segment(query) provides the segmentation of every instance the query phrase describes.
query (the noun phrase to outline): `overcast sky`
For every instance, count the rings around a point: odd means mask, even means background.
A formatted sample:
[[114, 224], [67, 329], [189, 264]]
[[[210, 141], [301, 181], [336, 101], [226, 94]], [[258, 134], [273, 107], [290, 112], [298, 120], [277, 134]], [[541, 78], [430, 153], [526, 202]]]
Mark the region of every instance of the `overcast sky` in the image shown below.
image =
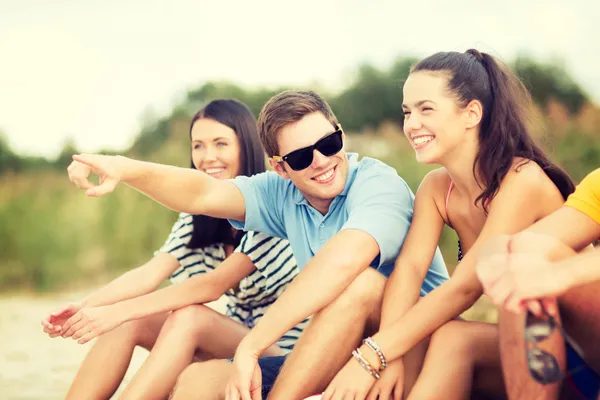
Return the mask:
[[307, 0], [292, 2], [271, 0], [237, 1], [215, 0], [78, 0], [0, 0], [0, 130], [6, 134], [13, 149], [24, 154], [57, 155], [67, 138], [72, 137], [80, 149], [90, 152], [102, 148], [122, 149], [128, 147], [138, 132], [141, 114], [150, 107], [161, 115], [182, 97], [186, 90], [213, 79], [226, 79], [248, 86], [321, 83], [334, 89], [348, 83], [356, 66], [365, 61], [384, 67], [399, 55], [424, 56], [440, 50], [460, 50], [476, 47], [509, 61], [520, 51], [542, 60], [561, 59], [568, 70], [596, 102], [600, 103], [599, 63], [600, 59], [600, 1], [512, 0], [487, 1], [433, 0], [425, 2], [390, 0]]

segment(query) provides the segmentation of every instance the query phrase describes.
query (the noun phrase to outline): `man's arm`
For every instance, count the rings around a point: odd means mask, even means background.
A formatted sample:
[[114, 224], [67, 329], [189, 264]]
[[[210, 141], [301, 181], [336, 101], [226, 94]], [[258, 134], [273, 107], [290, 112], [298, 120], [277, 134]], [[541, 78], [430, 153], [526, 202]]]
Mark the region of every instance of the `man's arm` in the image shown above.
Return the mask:
[[593, 251], [586, 251], [574, 257], [558, 263], [557, 267], [559, 276], [565, 276], [565, 285], [563, 289], [563, 292], [574, 287], [583, 285], [595, 281], [600, 280], [600, 251], [595, 250]]
[[[85, 190], [88, 196], [98, 197], [112, 192], [119, 182], [123, 182], [171, 209], [192, 214], [200, 214], [212, 216], [218, 218], [226, 218], [241, 221], [245, 220], [245, 205], [243, 196], [239, 189], [230, 182], [216, 179], [200, 171], [188, 168], [182, 168], [134, 160], [120, 156], [90, 155], [73, 155], [74, 162], [68, 168], [69, 178], [78, 187]], [[88, 180], [89, 174], [95, 174], [99, 176], [99, 185], [95, 185]]]
[[526, 300], [559, 296], [569, 289], [596, 280], [600, 278], [600, 268], [598, 264], [600, 253], [593, 249], [574, 256], [574, 250], [582, 250], [600, 236], [600, 224], [582, 212], [568, 206], [563, 207], [539, 221], [523, 232], [513, 236], [498, 236], [488, 242], [480, 255], [477, 267], [477, 273], [486, 293], [494, 303], [518, 313]]
[[347, 199], [348, 218], [341, 228], [316, 254], [279, 299], [275, 302], [239, 347], [257, 355], [271, 345], [296, 324], [328, 305], [335, 299], [377, 258], [380, 266], [395, 260], [409, 225], [413, 207], [412, 193], [406, 184], [391, 167], [374, 160], [365, 162], [365, 168], [354, 180]]
[[552, 237], [562, 242], [577, 251], [581, 250], [600, 237], [600, 224], [582, 212], [570, 206], [563, 206], [555, 212], [537, 222], [525, 230], [527, 232], [538, 233]]
[[268, 310], [260, 321], [243, 340], [239, 347], [257, 356], [273, 344], [291, 328], [309, 316], [317, 312], [329, 304], [342, 293], [359, 274], [366, 269], [379, 253], [379, 246], [373, 237], [363, 231], [352, 229], [347, 229], [338, 233], [323, 246], [279, 298]]

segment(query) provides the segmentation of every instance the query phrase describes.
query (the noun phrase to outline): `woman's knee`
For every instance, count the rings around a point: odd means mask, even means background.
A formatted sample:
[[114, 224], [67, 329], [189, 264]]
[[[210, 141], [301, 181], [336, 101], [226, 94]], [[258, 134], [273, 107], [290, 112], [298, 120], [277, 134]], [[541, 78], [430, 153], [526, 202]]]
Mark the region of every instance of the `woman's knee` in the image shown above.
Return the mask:
[[151, 331], [151, 322], [146, 318], [141, 318], [143, 319], [134, 320], [124, 323], [111, 331], [101, 335], [98, 339], [99, 341], [120, 342], [126, 342], [130, 343], [134, 346], [139, 345], [144, 345], [148, 340], [149, 331]]
[[452, 353], [458, 353], [462, 356], [467, 356], [473, 352], [475, 339], [474, 335], [473, 326], [468, 322], [452, 320], [439, 328], [432, 334], [429, 346], [429, 352], [440, 352], [445, 354]]
[[196, 335], [201, 334], [215, 325], [218, 315], [215, 311], [203, 305], [190, 305], [174, 311], [170, 315], [164, 325], [163, 332], [172, 331], [174, 330], [192, 335]]

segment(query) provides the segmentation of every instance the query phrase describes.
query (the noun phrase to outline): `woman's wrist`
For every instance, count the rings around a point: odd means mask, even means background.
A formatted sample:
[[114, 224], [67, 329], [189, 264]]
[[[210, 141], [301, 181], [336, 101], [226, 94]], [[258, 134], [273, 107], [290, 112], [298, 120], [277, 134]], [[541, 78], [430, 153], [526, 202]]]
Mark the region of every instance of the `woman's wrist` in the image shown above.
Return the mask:
[[371, 353], [373, 353], [376, 355], [379, 362], [379, 371], [384, 371], [387, 366], [387, 360], [379, 346], [371, 337], [368, 337], [363, 340], [363, 346], [365, 346], [369, 349]]
[[352, 351], [352, 355], [353, 357], [363, 369], [373, 377], [378, 380], [380, 377], [379, 371], [370, 362], [366, 360], [363, 354], [360, 349], [360, 348], [357, 349]]
[[372, 376], [378, 380], [381, 372], [387, 367], [387, 361], [380, 347], [372, 338], [368, 337], [363, 341], [363, 345], [352, 352], [352, 355], [357, 362]]

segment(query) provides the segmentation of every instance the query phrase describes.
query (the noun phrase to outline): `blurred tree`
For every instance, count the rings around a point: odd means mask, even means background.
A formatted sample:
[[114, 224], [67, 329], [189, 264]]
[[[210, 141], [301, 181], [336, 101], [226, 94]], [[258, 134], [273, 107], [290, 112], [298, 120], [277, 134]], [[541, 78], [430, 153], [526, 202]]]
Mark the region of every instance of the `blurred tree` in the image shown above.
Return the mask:
[[[12, 151], [5, 136], [0, 132], [0, 283], [0, 289], [29, 287], [39, 290], [56, 289], [75, 280], [89, 285], [146, 260], [151, 252], [162, 243], [178, 215], [132, 190], [122, 189], [105, 198], [89, 201], [65, 179], [64, 168], [77, 150], [71, 139], [65, 142], [59, 156], [52, 162], [40, 157], [19, 156]], [[416, 59], [400, 57], [386, 70], [366, 63], [355, 70], [353, 81], [333, 95], [315, 83], [303, 87], [313, 87], [328, 100], [349, 134], [348, 148], [364, 155], [379, 158], [396, 168], [413, 190], [417, 188], [422, 178], [433, 166], [419, 164], [415, 159], [413, 150], [400, 135], [402, 87]], [[536, 102], [544, 111], [539, 116], [542, 127], [540, 137], [547, 141], [549, 154], [577, 180], [600, 164], [600, 143], [596, 137], [600, 126], [600, 110], [587, 102], [587, 96], [560, 65], [543, 65], [523, 57], [516, 61], [515, 71], [526, 81]], [[140, 117], [140, 131], [128, 153], [137, 158], [184, 166], [189, 166], [189, 145], [187, 134], [192, 115], [211, 100], [218, 98], [235, 98], [245, 103], [256, 115], [269, 98], [285, 88], [245, 88], [230, 82], [207, 82], [190, 91], [170, 112], [162, 116], [149, 108]], [[456, 235], [446, 228], [440, 244], [449, 265], [456, 259]], [[369, 127], [379, 135], [350, 135]], [[556, 133], [559, 121], [565, 132]], [[16, 174], [1, 174], [5, 171], [16, 171]], [[578, 115], [571, 114], [580, 107]]]
[[0, 174], [9, 171], [18, 171], [21, 166], [21, 160], [12, 150], [9, 145], [8, 140], [4, 132], [0, 131]]
[[63, 170], [68, 167], [72, 160], [72, 155], [79, 153], [76, 147], [74, 139], [70, 136], [64, 143], [62, 149], [60, 153], [54, 162], [54, 166], [58, 169]]
[[536, 103], [545, 107], [552, 98], [567, 106], [571, 114], [577, 113], [585, 103], [589, 101], [587, 94], [582, 89], [574, 80], [560, 63], [556, 62], [552, 64], [544, 64], [537, 62], [527, 56], [519, 55], [513, 65], [513, 69], [517, 75], [521, 78], [531, 93], [533, 99]]
[[369, 64], [362, 65], [358, 70], [354, 83], [332, 100], [332, 106], [338, 117], [347, 129], [357, 131], [367, 128], [375, 129], [384, 121], [391, 121], [401, 124], [403, 120], [403, 115], [401, 111], [402, 97], [402, 87], [409, 73], [411, 67], [417, 60], [413, 58], [400, 57], [394, 62], [389, 70], [382, 71]]

